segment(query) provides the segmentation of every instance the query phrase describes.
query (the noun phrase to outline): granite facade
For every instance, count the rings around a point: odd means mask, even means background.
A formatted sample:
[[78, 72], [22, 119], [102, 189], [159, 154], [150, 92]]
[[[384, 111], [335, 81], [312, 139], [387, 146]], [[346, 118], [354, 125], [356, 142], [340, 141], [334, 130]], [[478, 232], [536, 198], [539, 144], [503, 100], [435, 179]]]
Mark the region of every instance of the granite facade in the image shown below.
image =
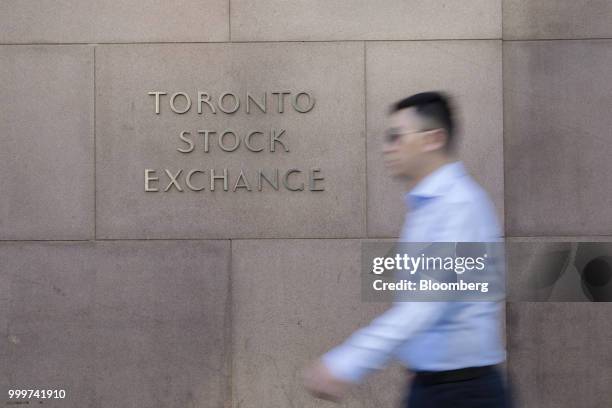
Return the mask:
[[[509, 239], [553, 242], [560, 239], [609, 240], [611, 234], [609, 180], [611, 79], [610, 6], [606, 1], [469, 0], [461, 1], [324, 2], [217, 0], [172, 2], [2, 1], [0, 8], [0, 176], [0, 306], [8, 312], [0, 316], [3, 389], [28, 385], [69, 389], [66, 401], [48, 401], [48, 406], [247, 407], [324, 406], [304, 393], [299, 374], [307, 363], [382, 311], [385, 305], [363, 303], [356, 294], [361, 240], [397, 237], [403, 218], [402, 186], [389, 180], [381, 165], [380, 144], [388, 105], [405, 95], [434, 88], [451, 92], [458, 107], [461, 126], [459, 149], [469, 170], [491, 195]], [[507, 305], [508, 369], [521, 407], [599, 407], [605, 405], [610, 377], [610, 327], [605, 304], [528, 303], [517, 301]], [[348, 398], [344, 407], [397, 407], [406, 377], [397, 366], [372, 378]], [[509, 278], [525, 279], [526, 264], [514, 262]], [[256, 178], [262, 169], [271, 181]]]

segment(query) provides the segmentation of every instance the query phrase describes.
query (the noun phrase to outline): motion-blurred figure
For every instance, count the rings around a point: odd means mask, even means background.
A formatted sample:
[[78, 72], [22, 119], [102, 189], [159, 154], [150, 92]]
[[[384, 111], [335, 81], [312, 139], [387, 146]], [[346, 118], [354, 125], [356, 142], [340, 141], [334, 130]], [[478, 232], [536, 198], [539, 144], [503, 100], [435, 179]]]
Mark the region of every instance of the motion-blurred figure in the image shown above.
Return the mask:
[[[395, 302], [393, 307], [354, 334], [307, 369], [305, 375], [305, 387], [316, 397], [337, 401], [344, 397], [350, 385], [361, 382], [368, 373], [382, 368], [393, 356], [415, 373], [404, 406], [411, 408], [507, 408], [509, 404], [506, 388], [498, 367], [506, 358], [501, 336], [501, 313], [503, 302], [478, 302]], [[447, 97], [439, 92], [428, 92], [411, 96], [394, 104], [390, 117], [390, 126], [385, 136], [383, 153], [386, 165], [394, 177], [403, 180], [409, 191], [405, 197], [409, 210], [399, 240], [406, 242], [486, 242], [501, 241], [501, 236], [493, 206], [484, 190], [469, 176], [461, 162], [454, 158], [455, 130], [451, 106]]]

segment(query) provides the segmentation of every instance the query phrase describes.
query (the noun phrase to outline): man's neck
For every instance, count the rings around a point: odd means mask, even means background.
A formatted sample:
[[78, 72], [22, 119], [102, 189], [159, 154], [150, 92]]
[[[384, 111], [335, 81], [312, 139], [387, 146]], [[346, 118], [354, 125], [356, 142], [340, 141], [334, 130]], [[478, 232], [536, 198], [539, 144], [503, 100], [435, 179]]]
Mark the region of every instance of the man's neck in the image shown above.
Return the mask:
[[415, 177], [411, 178], [408, 182], [408, 191], [412, 189], [421, 181], [429, 175], [445, 165], [456, 161], [457, 159], [453, 157], [449, 156], [443, 156], [431, 161], [428, 165], [424, 166]]

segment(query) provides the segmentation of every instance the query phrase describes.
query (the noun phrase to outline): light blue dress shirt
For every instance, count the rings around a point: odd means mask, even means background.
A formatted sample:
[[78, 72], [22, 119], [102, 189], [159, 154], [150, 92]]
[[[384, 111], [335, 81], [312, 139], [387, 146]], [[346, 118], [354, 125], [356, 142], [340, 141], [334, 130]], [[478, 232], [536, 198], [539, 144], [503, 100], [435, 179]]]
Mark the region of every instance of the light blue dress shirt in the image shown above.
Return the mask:
[[[342, 344], [329, 351], [322, 358], [331, 373], [340, 379], [351, 382], [360, 382], [367, 373], [382, 368], [393, 356], [413, 371], [440, 371], [497, 364], [505, 361], [505, 352], [501, 335], [501, 322], [503, 302], [484, 302], [395, 302], [392, 307], [365, 327], [357, 331]], [[461, 162], [453, 162], [439, 168], [424, 178], [405, 196], [410, 211], [407, 216], [402, 231], [400, 241], [407, 242], [493, 242], [502, 240], [494, 208], [485, 191], [469, 176]]]

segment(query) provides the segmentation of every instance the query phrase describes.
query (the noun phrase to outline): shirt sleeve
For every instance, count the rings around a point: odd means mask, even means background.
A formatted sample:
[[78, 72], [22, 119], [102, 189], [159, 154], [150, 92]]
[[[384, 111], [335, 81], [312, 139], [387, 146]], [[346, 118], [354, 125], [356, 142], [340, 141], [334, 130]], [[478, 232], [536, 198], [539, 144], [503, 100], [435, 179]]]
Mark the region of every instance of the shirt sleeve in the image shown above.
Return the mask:
[[347, 382], [358, 383], [370, 372], [383, 368], [393, 354], [395, 349], [420, 331], [434, 324], [442, 316], [446, 302], [399, 302], [375, 319], [367, 326], [355, 332], [343, 343], [323, 355], [322, 360], [334, 376]]

